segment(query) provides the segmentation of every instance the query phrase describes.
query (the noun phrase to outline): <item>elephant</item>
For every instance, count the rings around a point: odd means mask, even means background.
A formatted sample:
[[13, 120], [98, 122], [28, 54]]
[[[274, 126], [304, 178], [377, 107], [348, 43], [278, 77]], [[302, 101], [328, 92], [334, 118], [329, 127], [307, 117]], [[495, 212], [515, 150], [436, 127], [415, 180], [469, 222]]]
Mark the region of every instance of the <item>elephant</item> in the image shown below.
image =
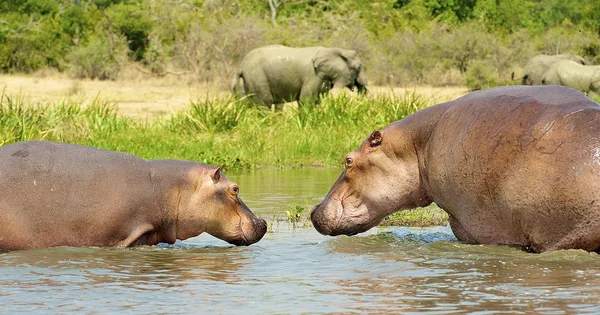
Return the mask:
[[[530, 59], [525, 66], [524, 71], [524, 75], [520, 78], [522, 85], [542, 85], [542, 79], [544, 74], [549, 68], [553, 64], [559, 61], [564, 60], [571, 60], [583, 65], [589, 64], [583, 57], [575, 55], [569, 54], [549, 55], [545, 55], [541, 54], [543, 55], [538, 55]], [[513, 80], [516, 80], [513, 72], [511, 76]]]
[[586, 94], [590, 97], [600, 97], [600, 65], [583, 65], [571, 60], [563, 60], [553, 64], [546, 72], [541, 82], [545, 85], [564, 85], [578, 90]]
[[307, 103], [317, 103], [320, 95], [326, 94], [333, 88], [341, 88], [346, 87], [353, 91], [355, 86], [359, 94], [364, 95], [367, 91], [367, 80], [362, 63], [356, 51], [338, 48], [322, 47], [308, 47], [294, 48], [281, 45], [271, 45], [251, 50], [241, 61], [239, 69], [231, 83], [232, 92], [237, 96], [242, 96], [246, 95], [255, 103], [269, 106], [286, 102], [296, 101], [300, 104]]

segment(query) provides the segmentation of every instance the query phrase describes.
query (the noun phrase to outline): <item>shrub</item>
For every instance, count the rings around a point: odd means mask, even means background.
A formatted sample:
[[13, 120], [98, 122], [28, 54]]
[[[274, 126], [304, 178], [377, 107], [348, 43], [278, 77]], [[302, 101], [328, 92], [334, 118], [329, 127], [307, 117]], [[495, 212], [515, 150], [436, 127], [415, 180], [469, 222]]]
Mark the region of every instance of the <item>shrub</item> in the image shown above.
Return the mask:
[[472, 90], [477, 90], [492, 87], [498, 85], [499, 80], [498, 75], [496, 70], [490, 62], [483, 60], [475, 60], [472, 64], [467, 71], [465, 77], [465, 85]]
[[113, 36], [109, 34], [108, 36], [93, 37], [88, 43], [77, 47], [66, 57], [69, 65], [71, 74], [76, 78], [86, 78], [104, 80], [113, 80], [117, 79], [122, 65], [127, 60], [127, 48], [124, 38], [119, 36]]

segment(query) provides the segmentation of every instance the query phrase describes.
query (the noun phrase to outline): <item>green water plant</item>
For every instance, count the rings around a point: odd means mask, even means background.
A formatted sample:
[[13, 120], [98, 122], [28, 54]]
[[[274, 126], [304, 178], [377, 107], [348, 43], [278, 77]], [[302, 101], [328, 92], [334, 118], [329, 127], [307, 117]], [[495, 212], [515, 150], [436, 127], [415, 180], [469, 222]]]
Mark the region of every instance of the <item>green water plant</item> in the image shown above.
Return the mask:
[[296, 206], [291, 207], [287, 210], [285, 212], [288, 222], [298, 222], [301, 220], [302, 216], [302, 212], [304, 211], [304, 207], [296, 205]]

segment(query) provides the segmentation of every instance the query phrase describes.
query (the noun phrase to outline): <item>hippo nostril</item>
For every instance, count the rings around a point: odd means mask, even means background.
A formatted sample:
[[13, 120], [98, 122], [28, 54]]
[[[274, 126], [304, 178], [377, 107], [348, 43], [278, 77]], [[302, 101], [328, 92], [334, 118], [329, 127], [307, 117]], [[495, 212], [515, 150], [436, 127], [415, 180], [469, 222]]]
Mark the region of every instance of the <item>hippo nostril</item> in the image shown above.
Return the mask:
[[255, 222], [255, 226], [254, 239], [250, 242], [254, 243], [259, 241], [266, 234], [267, 230], [267, 224], [266, 220], [262, 219], [256, 219]]
[[265, 233], [267, 229], [267, 222], [265, 220], [261, 219], [259, 222], [259, 230], [261, 234], [261, 235]]
[[312, 222], [315, 229], [320, 233], [324, 235], [330, 235], [332, 232], [332, 227], [328, 224], [329, 222], [321, 209], [317, 206], [311, 213], [311, 222]]

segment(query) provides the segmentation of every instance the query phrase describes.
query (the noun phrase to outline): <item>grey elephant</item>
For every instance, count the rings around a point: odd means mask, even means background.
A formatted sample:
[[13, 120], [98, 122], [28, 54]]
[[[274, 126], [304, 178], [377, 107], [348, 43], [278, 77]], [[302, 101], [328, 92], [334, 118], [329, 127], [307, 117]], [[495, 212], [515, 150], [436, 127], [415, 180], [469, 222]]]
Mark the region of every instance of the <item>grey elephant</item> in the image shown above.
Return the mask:
[[252, 50], [242, 59], [239, 70], [236, 74], [231, 85], [233, 93], [239, 96], [248, 95], [253, 102], [269, 106], [297, 100], [300, 104], [310, 102], [317, 102], [320, 95], [327, 94], [333, 87], [340, 88], [346, 87], [352, 90], [356, 87], [359, 94], [365, 94], [367, 90], [367, 80], [362, 63], [356, 51], [338, 48], [316, 47], [293, 48], [280, 45], [271, 45]]
[[582, 65], [577, 62], [569, 60], [564, 60], [555, 63], [547, 70], [541, 82], [545, 85], [560, 85], [567, 86], [588, 94], [589, 97], [600, 97], [600, 65]]
[[[557, 55], [538, 55], [530, 59], [525, 66], [524, 71], [524, 75], [520, 78], [523, 85], [542, 85], [542, 79], [546, 71], [555, 63], [562, 60], [571, 60], [583, 65], [588, 64], [586, 60], [582, 57], [576, 55], [568, 54], [561, 54]], [[512, 76], [512, 80], [518, 80], [519, 78], [515, 79], [513, 71]]]

